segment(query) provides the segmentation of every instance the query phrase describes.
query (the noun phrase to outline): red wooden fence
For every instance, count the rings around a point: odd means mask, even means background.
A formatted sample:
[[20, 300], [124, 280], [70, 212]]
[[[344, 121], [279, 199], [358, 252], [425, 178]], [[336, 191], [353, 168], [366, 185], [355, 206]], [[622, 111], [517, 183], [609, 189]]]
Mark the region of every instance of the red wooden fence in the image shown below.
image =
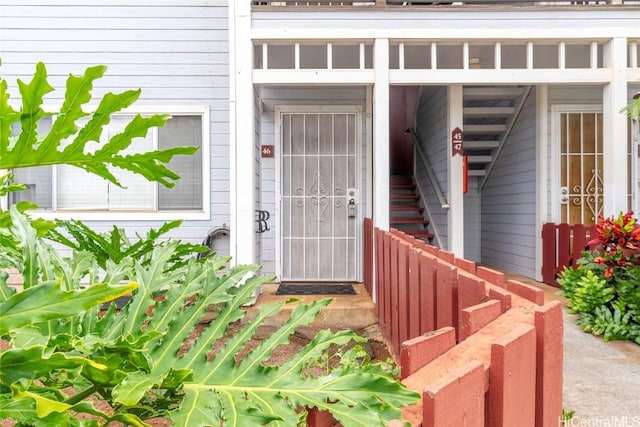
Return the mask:
[[369, 218], [365, 218], [364, 223], [363, 235], [364, 243], [363, 247], [364, 257], [364, 282], [365, 288], [370, 295], [373, 295], [372, 290], [374, 260], [373, 245], [373, 221]]
[[390, 349], [400, 364], [403, 383], [423, 396], [418, 405], [403, 408], [403, 416], [414, 426], [449, 427], [457, 424], [482, 427], [486, 425], [545, 427], [557, 424], [562, 412], [562, 309], [558, 301], [545, 304], [542, 290], [513, 280], [505, 280], [504, 273], [483, 267], [477, 267], [474, 262], [456, 258], [451, 252], [442, 251], [395, 229], [390, 232], [374, 229], [368, 219], [365, 226], [365, 267], [376, 275], [366, 274], [365, 281], [376, 297], [376, 305], [382, 331]]
[[588, 226], [580, 224], [572, 225], [564, 224], [547, 223], [543, 225], [542, 234], [542, 245], [543, 249], [542, 268], [542, 278], [544, 283], [554, 286], [558, 286], [557, 280], [557, 275], [567, 266], [575, 266], [578, 259], [582, 257], [582, 252], [589, 249], [588, 242], [596, 236], [596, 225]]

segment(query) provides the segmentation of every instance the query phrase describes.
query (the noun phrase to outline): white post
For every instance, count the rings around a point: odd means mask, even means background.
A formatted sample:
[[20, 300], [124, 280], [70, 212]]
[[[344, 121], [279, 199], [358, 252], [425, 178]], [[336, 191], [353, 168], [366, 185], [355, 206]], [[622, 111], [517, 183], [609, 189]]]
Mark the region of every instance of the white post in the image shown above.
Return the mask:
[[[548, 152], [548, 85], [540, 85], [536, 87], [536, 110], [538, 118], [536, 128], [536, 201], [536, 236], [540, 236], [542, 226], [548, 216], [548, 173], [549, 169]], [[535, 279], [542, 282], [542, 238], [535, 238], [536, 246]]]
[[603, 173], [604, 189], [603, 212], [605, 216], [615, 215], [621, 211], [625, 212], [629, 209], [627, 196], [629, 191], [628, 186], [627, 153], [627, 116], [620, 111], [627, 103], [627, 82], [626, 78], [627, 52], [627, 38], [613, 38], [610, 42], [606, 43], [603, 55], [604, 66], [611, 70], [611, 82], [604, 86], [603, 95]]
[[389, 230], [389, 184], [390, 180], [389, 151], [389, 39], [376, 39], [374, 46], [374, 76], [375, 74], [373, 97], [373, 141], [374, 145], [373, 162], [373, 186], [374, 190], [373, 213], [374, 226], [384, 230]]
[[231, 15], [230, 48], [230, 242], [231, 261], [232, 265], [256, 263], [255, 213], [256, 205], [256, 180], [255, 176], [256, 158], [254, 135], [254, 96], [252, 79], [253, 59], [253, 50], [251, 36], [251, 2], [229, 2], [229, 11]]
[[463, 157], [461, 154], [453, 155], [452, 132], [455, 128], [461, 128], [464, 133], [463, 120], [463, 89], [462, 85], [450, 85], [448, 91], [448, 103], [449, 107], [448, 122], [448, 132], [447, 151], [449, 160], [448, 177], [448, 200], [450, 207], [448, 211], [448, 250], [453, 253], [459, 258], [464, 258], [464, 210], [463, 167]]

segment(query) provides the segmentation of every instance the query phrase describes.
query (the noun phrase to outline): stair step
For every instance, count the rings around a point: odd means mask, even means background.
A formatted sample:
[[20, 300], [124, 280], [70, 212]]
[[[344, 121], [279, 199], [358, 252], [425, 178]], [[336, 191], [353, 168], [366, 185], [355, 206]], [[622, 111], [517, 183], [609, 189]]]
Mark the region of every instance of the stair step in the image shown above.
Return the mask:
[[408, 176], [392, 176], [390, 179], [390, 185], [393, 185], [392, 186], [396, 184], [400, 185], [407, 184], [413, 184], [413, 180], [412, 177]]
[[468, 170], [468, 176], [473, 177], [485, 176], [486, 174], [486, 173], [485, 169], [472, 169]]
[[494, 149], [499, 146], [499, 141], [495, 140], [479, 141], [469, 141], [465, 140], [463, 145], [465, 150], [473, 149], [476, 150], [485, 150]]
[[390, 195], [390, 199], [393, 200], [418, 200], [419, 196], [414, 193], [391, 193]]
[[415, 190], [415, 185], [411, 183], [409, 184], [403, 184], [391, 183], [391, 189], [400, 189]]
[[470, 163], [490, 163], [493, 159], [494, 158], [490, 155], [469, 155], [467, 156], [469, 164]]
[[413, 236], [417, 238], [427, 239], [430, 240], [434, 238], [433, 234], [426, 230], [401, 230], [405, 233]]
[[398, 204], [394, 205], [390, 205], [390, 211], [408, 211], [423, 212], [424, 208], [420, 207], [419, 205], [411, 204]]
[[429, 221], [420, 216], [420, 217], [416, 216], [414, 217], [406, 216], [408, 217], [391, 217], [389, 221], [391, 225], [392, 224], [419, 224], [428, 225]]
[[480, 124], [475, 125], [465, 125], [464, 130], [465, 134], [495, 134], [505, 132], [507, 128], [507, 124], [485, 124], [487, 125]]
[[515, 107], [463, 107], [463, 113], [464, 117], [499, 117], [506, 116], [514, 114], [515, 110]]

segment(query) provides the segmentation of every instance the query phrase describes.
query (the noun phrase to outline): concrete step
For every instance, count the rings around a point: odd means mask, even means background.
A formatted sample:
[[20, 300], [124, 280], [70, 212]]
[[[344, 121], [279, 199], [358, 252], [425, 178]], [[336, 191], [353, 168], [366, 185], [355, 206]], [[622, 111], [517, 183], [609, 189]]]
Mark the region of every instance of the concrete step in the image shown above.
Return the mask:
[[262, 305], [266, 304], [279, 303], [283, 304], [282, 308], [278, 314], [265, 320], [263, 328], [275, 329], [284, 323], [298, 303], [305, 303], [326, 298], [331, 298], [333, 302], [321, 310], [319, 315], [309, 326], [302, 328], [298, 332], [306, 336], [313, 336], [322, 329], [330, 329], [334, 331], [346, 329], [359, 330], [378, 323], [378, 318], [376, 314], [376, 309], [371, 297], [360, 282], [353, 284], [356, 295], [305, 295], [295, 296], [298, 302], [286, 302], [292, 300], [292, 295], [275, 295], [279, 284], [267, 284], [262, 286], [262, 292], [258, 297], [255, 304], [246, 308], [247, 315], [243, 321], [248, 321], [254, 317]]

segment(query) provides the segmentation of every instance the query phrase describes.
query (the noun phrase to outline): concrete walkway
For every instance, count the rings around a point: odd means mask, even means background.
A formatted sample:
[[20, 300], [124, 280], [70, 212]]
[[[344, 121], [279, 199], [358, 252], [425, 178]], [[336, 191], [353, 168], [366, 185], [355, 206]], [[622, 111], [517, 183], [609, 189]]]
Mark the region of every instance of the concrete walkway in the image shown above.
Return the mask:
[[570, 426], [593, 426], [640, 427], [640, 346], [631, 342], [619, 341], [605, 342], [602, 338], [583, 332], [575, 323], [576, 315], [568, 314], [565, 309], [564, 350], [564, 406], [567, 411], [575, 411], [575, 417], [566, 424]]
[[[566, 411], [574, 411], [574, 417], [565, 425], [569, 427], [640, 427], [640, 346], [628, 341], [613, 341], [605, 342], [602, 338], [582, 331], [575, 323], [577, 315], [571, 314], [564, 308], [564, 369], [563, 406]], [[566, 299], [558, 295], [559, 289], [525, 279], [527, 283], [536, 285], [545, 291], [545, 301], [558, 300], [566, 306]]]

